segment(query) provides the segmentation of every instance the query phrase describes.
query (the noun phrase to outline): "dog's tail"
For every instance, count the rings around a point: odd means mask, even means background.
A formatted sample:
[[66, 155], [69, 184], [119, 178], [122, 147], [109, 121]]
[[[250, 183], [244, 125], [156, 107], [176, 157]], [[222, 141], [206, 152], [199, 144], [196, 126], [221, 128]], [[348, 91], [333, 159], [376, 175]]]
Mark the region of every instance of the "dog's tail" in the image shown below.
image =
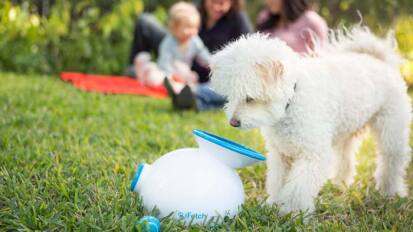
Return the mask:
[[385, 38], [380, 38], [374, 35], [367, 27], [359, 26], [354, 26], [351, 30], [344, 29], [332, 31], [331, 30], [329, 38], [330, 40], [329, 46], [327, 46], [327, 50], [339, 51], [343, 51], [367, 54], [385, 62], [393, 65], [398, 68], [402, 62], [402, 59], [396, 51], [397, 47], [397, 42], [394, 35], [394, 31], [390, 31]]

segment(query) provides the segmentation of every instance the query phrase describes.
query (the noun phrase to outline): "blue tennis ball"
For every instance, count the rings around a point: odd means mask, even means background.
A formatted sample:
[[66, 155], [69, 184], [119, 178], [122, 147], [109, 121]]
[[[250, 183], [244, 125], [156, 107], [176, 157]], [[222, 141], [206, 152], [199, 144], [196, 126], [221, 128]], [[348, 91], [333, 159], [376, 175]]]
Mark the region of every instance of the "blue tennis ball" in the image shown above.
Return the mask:
[[159, 232], [160, 230], [160, 221], [156, 217], [150, 216], [143, 216], [138, 222], [139, 225], [143, 225], [140, 227], [142, 228], [144, 232]]

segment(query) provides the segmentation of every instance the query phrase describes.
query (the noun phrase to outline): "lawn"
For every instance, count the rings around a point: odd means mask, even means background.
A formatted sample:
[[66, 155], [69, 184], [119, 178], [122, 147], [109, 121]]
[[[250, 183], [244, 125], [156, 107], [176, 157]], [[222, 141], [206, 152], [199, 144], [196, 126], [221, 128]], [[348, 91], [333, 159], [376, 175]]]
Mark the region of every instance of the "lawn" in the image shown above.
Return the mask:
[[[248, 132], [235, 130], [229, 126], [222, 112], [201, 113], [172, 111], [168, 100], [156, 100], [144, 97], [124, 95], [105, 95], [78, 91], [54, 76], [20, 75], [0, 72], [0, 231], [29, 230], [53, 231], [70, 230], [93, 230], [131, 231], [136, 221], [148, 212], [144, 210], [138, 196], [128, 189], [137, 165], [144, 160], [150, 163], [166, 152], [179, 148], [196, 146], [191, 131], [195, 128], [206, 130], [232, 139], [264, 153], [264, 141], [257, 130]], [[385, 199], [375, 191], [373, 178], [375, 149], [372, 140], [366, 140], [359, 155], [358, 175], [354, 184], [349, 189], [341, 189], [329, 184], [324, 187], [318, 199], [316, 212], [305, 224], [303, 217], [277, 217], [277, 208], [264, 205], [266, 196], [264, 188], [265, 170], [264, 163], [239, 171], [246, 191], [247, 202], [237, 218], [226, 220], [224, 224], [210, 228], [202, 227], [187, 228], [168, 219], [161, 220], [163, 231], [298, 231], [304, 230], [343, 231], [409, 231], [413, 230], [413, 194], [406, 198]], [[409, 170], [409, 189], [413, 192], [413, 164]]]

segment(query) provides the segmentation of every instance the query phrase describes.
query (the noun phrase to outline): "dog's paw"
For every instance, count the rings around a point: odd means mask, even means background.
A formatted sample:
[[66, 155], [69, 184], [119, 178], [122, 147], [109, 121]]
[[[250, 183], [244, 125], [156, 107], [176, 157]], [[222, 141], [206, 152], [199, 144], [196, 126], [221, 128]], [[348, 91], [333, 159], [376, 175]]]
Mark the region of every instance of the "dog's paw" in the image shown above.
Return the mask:
[[377, 190], [383, 195], [387, 197], [393, 197], [397, 196], [402, 197], [406, 197], [408, 194], [406, 186], [404, 184], [398, 185], [387, 185], [387, 186], [383, 184], [376, 184], [376, 190]]
[[270, 197], [266, 199], [266, 204], [271, 207], [277, 207], [278, 209], [278, 215], [280, 216], [284, 216], [288, 214], [299, 214], [300, 212], [300, 210], [293, 207], [291, 207], [291, 205], [283, 203], [278, 199]]
[[315, 211], [314, 199], [310, 196], [308, 195], [304, 192], [292, 192], [287, 190], [289, 189], [285, 189], [281, 191], [279, 199], [277, 203], [277, 204], [280, 208], [279, 213], [282, 216], [291, 213], [298, 213], [302, 212], [306, 214], [311, 213]]
[[375, 176], [376, 182], [376, 190], [377, 190], [383, 195], [387, 197], [395, 197], [393, 196], [405, 197], [408, 195], [407, 186], [406, 186], [404, 178], [401, 176], [396, 176], [384, 175], [383, 172], [376, 172]]

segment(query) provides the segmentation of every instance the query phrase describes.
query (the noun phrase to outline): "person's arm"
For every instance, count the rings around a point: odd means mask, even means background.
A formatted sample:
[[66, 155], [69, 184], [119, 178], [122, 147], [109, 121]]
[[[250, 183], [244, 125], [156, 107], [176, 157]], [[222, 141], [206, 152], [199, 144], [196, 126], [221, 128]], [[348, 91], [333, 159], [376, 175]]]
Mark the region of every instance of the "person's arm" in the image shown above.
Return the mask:
[[173, 63], [174, 59], [173, 50], [173, 45], [172, 41], [169, 36], [168, 36], [163, 39], [159, 48], [159, 55], [157, 61], [159, 68], [168, 74], [170, 74], [173, 70]]
[[243, 35], [254, 32], [252, 24], [246, 12], [245, 11], [241, 11], [238, 13], [237, 22], [237, 31], [239, 34], [238, 36]]
[[196, 54], [195, 58], [198, 63], [206, 67], [209, 65], [210, 61], [211, 55], [209, 51], [202, 41], [197, 35], [194, 39], [194, 41], [196, 49]]
[[[308, 16], [308, 26], [311, 31], [317, 36], [317, 39], [321, 46], [324, 46], [326, 43], [328, 39], [328, 28], [327, 24], [323, 18], [316, 13], [314, 12], [310, 12]], [[314, 45], [311, 43], [310, 42], [311, 47], [311, 49]]]

